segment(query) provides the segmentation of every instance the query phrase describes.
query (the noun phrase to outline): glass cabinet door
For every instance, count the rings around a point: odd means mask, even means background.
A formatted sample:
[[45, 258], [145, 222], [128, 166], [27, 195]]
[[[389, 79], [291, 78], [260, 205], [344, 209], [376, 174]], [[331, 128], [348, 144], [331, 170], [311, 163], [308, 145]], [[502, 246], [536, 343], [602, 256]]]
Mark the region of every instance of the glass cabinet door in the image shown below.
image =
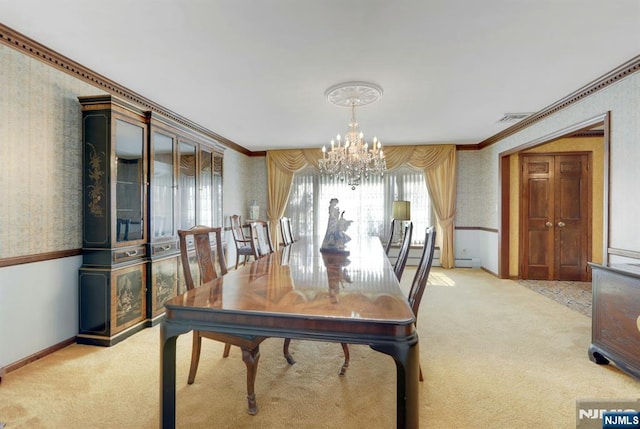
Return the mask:
[[199, 192], [200, 196], [198, 210], [198, 222], [200, 225], [213, 226], [213, 213], [212, 209], [213, 205], [213, 153], [210, 151], [203, 148], [200, 154], [200, 187]]
[[152, 138], [153, 162], [151, 166], [152, 170], [150, 203], [151, 201], [151, 221], [150, 225], [151, 229], [151, 239], [156, 240], [176, 235], [174, 219], [175, 214], [174, 205], [174, 138], [154, 131]]
[[189, 229], [196, 225], [196, 199], [197, 195], [196, 190], [196, 146], [191, 144], [182, 142], [179, 145], [179, 155], [180, 171], [178, 187], [180, 203], [180, 210], [179, 225], [180, 229]]
[[139, 240], [144, 237], [144, 202], [143, 177], [144, 173], [143, 160], [144, 130], [141, 126], [135, 125], [117, 118], [115, 130], [116, 182], [116, 242]]

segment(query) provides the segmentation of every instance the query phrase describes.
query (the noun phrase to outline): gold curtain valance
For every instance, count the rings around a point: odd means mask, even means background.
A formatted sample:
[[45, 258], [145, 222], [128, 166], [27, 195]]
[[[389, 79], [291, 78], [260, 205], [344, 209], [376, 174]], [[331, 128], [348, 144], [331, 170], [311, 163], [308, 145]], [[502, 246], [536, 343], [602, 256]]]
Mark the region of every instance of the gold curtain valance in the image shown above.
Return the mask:
[[277, 150], [267, 151], [267, 163], [271, 162], [274, 165], [282, 169], [293, 173], [298, 172], [310, 165], [317, 169], [320, 167], [318, 162], [322, 155], [321, 149], [295, 149], [293, 150]]

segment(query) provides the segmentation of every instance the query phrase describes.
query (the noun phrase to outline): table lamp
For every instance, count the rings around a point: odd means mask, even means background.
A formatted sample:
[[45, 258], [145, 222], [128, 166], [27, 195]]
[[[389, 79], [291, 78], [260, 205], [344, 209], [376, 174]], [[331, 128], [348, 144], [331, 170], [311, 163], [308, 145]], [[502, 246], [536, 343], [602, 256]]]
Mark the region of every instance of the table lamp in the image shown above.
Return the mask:
[[[394, 201], [392, 213], [393, 219], [401, 222], [395, 222], [400, 224], [401, 231], [400, 231], [398, 243], [401, 243], [403, 238], [404, 232], [404, 222], [410, 220], [410, 201]], [[391, 232], [395, 235], [395, 231]]]

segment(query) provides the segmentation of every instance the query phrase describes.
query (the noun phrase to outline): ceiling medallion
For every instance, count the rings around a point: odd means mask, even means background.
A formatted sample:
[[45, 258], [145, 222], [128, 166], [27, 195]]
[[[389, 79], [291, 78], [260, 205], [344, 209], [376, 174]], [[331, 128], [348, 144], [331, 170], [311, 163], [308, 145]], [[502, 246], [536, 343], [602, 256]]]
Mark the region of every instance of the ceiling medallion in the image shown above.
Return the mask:
[[333, 104], [343, 107], [361, 106], [373, 103], [379, 99], [382, 95], [382, 88], [379, 86], [371, 83], [363, 82], [348, 82], [332, 86], [325, 93], [327, 100]]

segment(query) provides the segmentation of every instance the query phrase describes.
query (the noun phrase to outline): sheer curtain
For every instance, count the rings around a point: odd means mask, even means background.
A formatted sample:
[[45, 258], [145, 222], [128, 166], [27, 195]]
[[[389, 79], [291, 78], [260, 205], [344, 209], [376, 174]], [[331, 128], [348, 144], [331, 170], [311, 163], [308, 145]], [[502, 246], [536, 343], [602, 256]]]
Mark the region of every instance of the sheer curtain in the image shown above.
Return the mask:
[[[364, 181], [354, 190], [338, 179], [334, 179], [319, 174], [315, 168], [309, 167], [295, 174], [285, 216], [291, 218], [293, 230], [297, 236], [323, 235], [327, 226], [329, 201], [333, 198], [338, 198], [340, 209], [346, 219], [354, 221], [347, 232], [352, 236], [364, 235], [381, 237], [384, 241], [389, 235], [393, 201], [398, 200], [406, 200], [411, 202], [411, 219], [414, 223], [414, 230], [424, 231], [426, 227], [432, 225], [431, 208], [423, 174], [420, 170], [415, 170], [408, 167], [398, 168], [382, 177], [372, 177]], [[421, 245], [425, 237], [421, 234], [414, 234], [413, 242]]]

